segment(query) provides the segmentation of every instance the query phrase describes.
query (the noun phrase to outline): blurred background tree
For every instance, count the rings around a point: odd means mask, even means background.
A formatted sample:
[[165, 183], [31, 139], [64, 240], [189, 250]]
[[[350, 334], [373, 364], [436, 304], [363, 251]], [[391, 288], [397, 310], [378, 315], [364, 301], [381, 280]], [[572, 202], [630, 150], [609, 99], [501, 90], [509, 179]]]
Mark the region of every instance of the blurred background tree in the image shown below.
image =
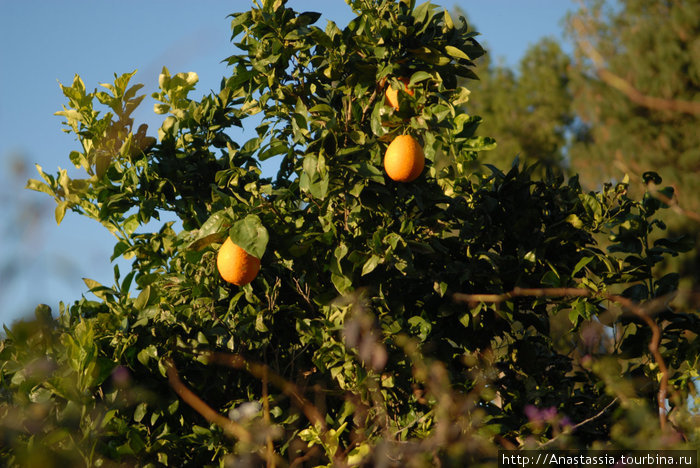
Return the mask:
[[[586, 0], [567, 17], [566, 28], [574, 50], [567, 54], [555, 40], [546, 38], [532, 45], [516, 69], [495, 63], [486, 55], [479, 65], [480, 82], [468, 84], [473, 93], [465, 108], [468, 113], [482, 116], [481, 134], [494, 136], [498, 148], [483, 155], [479, 162], [495, 165], [503, 170], [510, 167], [514, 155], [530, 163], [539, 161], [541, 172], [548, 167], [557, 167], [571, 174], [578, 173], [584, 189], [596, 190], [604, 180], [620, 180], [629, 173], [632, 196], [638, 196], [644, 192], [646, 184], [639, 175], [653, 169], [675, 189], [673, 194], [656, 193], [673, 208], [664, 214], [663, 220], [672, 232], [697, 240], [700, 217], [700, 30], [700, 2], [640, 0]], [[683, 257], [684, 271], [699, 278], [700, 258], [696, 252]]]
[[[582, 3], [581, 9], [568, 18], [568, 30], [576, 45], [570, 77], [574, 111], [587, 128], [588, 135], [571, 146], [570, 157], [573, 169], [580, 174], [582, 182], [589, 187], [602, 178], [620, 178], [625, 174], [640, 174], [653, 168], [676, 190], [667, 202], [674, 207], [663, 219], [672, 231], [698, 239], [698, 227], [700, 207], [700, 53], [700, 3], [680, 1], [626, 0], [614, 3], [596, 0]], [[685, 259], [685, 270], [700, 278], [700, 258], [697, 253]], [[636, 195], [643, 192], [644, 180], [632, 178], [630, 188]]]
[[566, 165], [566, 152], [574, 123], [568, 72], [571, 60], [553, 38], [544, 38], [529, 48], [519, 64], [517, 70], [495, 63], [486, 55], [481, 61], [479, 71], [480, 81], [469, 85], [472, 92], [470, 101], [465, 106], [468, 113], [482, 116], [483, 123], [479, 130], [485, 135], [493, 135], [497, 141], [497, 148], [484, 154], [480, 162], [494, 165], [503, 169], [510, 166], [515, 155], [529, 163], [539, 162], [542, 170], [548, 167], [562, 167]]

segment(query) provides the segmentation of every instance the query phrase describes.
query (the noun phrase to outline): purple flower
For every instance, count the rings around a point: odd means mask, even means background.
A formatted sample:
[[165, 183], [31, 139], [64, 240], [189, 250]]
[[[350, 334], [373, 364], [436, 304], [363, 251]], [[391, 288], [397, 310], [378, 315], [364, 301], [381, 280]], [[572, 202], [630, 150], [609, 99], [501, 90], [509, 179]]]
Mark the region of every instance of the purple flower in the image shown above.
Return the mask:
[[539, 420], [539, 410], [533, 405], [527, 405], [524, 410], [525, 414], [528, 418], [530, 421], [534, 421]]
[[124, 388], [129, 385], [131, 380], [131, 376], [129, 371], [126, 367], [119, 365], [114, 370], [112, 373], [112, 379], [115, 386], [120, 388]]
[[527, 405], [524, 410], [525, 414], [531, 422], [541, 423], [542, 422], [550, 422], [554, 420], [557, 416], [557, 411], [555, 407], [551, 407], [540, 409], [537, 408], [533, 405]]

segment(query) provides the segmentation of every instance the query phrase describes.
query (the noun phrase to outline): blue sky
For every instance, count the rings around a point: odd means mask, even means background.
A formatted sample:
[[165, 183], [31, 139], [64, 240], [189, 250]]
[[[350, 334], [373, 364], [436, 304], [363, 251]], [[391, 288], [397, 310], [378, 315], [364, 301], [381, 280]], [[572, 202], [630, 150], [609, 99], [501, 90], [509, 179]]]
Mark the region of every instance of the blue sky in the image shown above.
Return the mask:
[[[58, 166], [72, 170], [67, 154], [78, 146], [72, 136], [61, 132], [60, 118], [53, 115], [65, 102], [56, 81], [69, 85], [75, 74], [80, 74], [89, 90], [112, 80], [114, 75], [139, 69], [133, 80], [144, 83], [147, 95], [154, 90], [162, 67], [167, 66], [172, 73], [194, 71], [200, 78], [195, 97], [217, 88], [227, 69], [220, 61], [236, 52], [231, 44], [228, 14], [249, 8], [249, 0], [218, 1], [144, 0], [0, 0], [0, 204], [0, 323], [7, 323], [32, 311], [37, 303], [46, 303], [56, 311], [60, 300], [70, 304], [86, 291], [82, 278], [87, 276], [110, 286], [113, 281], [113, 266], [109, 261], [115, 239], [98, 224], [69, 212], [59, 227], [53, 219], [53, 202], [45, 195], [22, 189], [27, 178], [36, 176], [33, 164], [40, 164], [47, 172], [55, 173]], [[491, 55], [505, 64], [515, 65], [529, 45], [546, 36], [561, 38], [563, 16], [575, 6], [573, 0], [463, 0], [449, 3], [433, 2], [450, 9], [457, 5], [466, 11]], [[332, 20], [342, 27], [352, 18], [352, 12], [343, 0], [291, 0], [287, 3], [298, 11], [317, 11], [323, 14], [319, 23], [323, 28], [326, 20]], [[152, 113], [153, 101], [147, 98], [135, 115], [135, 121], [149, 123], [149, 133], [154, 134], [162, 118]], [[18, 154], [27, 162], [27, 166], [18, 165]], [[129, 264], [120, 263], [123, 276]]]

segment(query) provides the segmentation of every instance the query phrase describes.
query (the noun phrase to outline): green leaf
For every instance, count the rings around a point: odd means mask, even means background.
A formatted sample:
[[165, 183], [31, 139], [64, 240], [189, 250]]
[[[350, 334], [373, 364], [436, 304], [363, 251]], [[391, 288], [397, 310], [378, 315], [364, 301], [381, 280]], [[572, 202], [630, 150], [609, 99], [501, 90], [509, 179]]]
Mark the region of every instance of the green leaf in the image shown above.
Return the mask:
[[215, 233], [216, 234], [211, 234], [201, 238], [193, 242], [188, 246], [188, 250], [191, 250], [196, 252], [202, 250], [210, 245], [215, 243], [219, 243], [225, 240], [225, 234]]
[[561, 286], [561, 279], [559, 275], [553, 270], [548, 271], [542, 276], [541, 281], [542, 284], [551, 287], [557, 287]]
[[593, 260], [593, 257], [584, 257], [575, 265], [571, 275], [572, 277], [574, 276], [583, 268], [589, 263]]
[[55, 194], [53, 190], [46, 184], [40, 181], [33, 179], [29, 179], [26, 184], [25, 188], [36, 191], [45, 193], [49, 195], [54, 196]]
[[269, 239], [269, 235], [267, 230], [263, 225], [259, 217], [251, 214], [233, 224], [228, 233], [233, 243], [237, 245], [253, 256], [260, 258], [264, 255]]
[[324, 174], [320, 179], [313, 183], [309, 187], [309, 191], [313, 197], [321, 200], [325, 199], [328, 192], [329, 179], [328, 174]]
[[221, 232], [223, 225], [228, 221], [229, 217], [226, 210], [221, 210], [214, 213], [205, 221], [197, 232], [196, 240], [188, 246], [188, 250], [199, 251], [213, 243], [220, 242], [226, 238]]
[[348, 466], [359, 466], [362, 462], [371, 452], [371, 447], [370, 443], [366, 442], [362, 443], [351, 450], [347, 457], [347, 462]]
[[61, 225], [60, 224], [65, 215], [68, 206], [68, 202], [64, 201], [60, 201], [62, 202], [59, 202], [55, 209], [55, 219], [57, 223], [57, 225]]
[[259, 153], [257, 158], [261, 161], [265, 160], [280, 154], [284, 154], [289, 151], [289, 147], [288, 143], [280, 141], [276, 141], [268, 146], [267, 148]]
[[569, 312], [568, 316], [571, 323], [575, 326], [577, 325], [579, 317], [580, 317], [580, 312], [576, 307], [572, 307]]
[[140, 225], [140, 221], [139, 218], [138, 213], [134, 213], [134, 214], [130, 216], [124, 221], [123, 225], [123, 229], [127, 235], [131, 236]]
[[408, 319], [408, 322], [411, 327], [411, 331], [422, 341], [426, 340], [432, 329], [432, 325], [427, 320], [420, 316], [413, 316]]
[[457, 58], [468, 60], [470, 60], [469, 56], [466, 54], [461, 50], [456, 47], [448, 45], [445, 46], [445, 51], [451, 56]]
[[453, 30], [455, 27], [454, 23], [447, 9], [444, 10], [443, 20], [445, 25], [448, 30]]
[[83, 278], [84, 282], [89, 289], [89, 291], [102, 300], [106, 300], [106, 294], [110, 294], [113, 295], [117, 293], [113, 290], [100, 284], [100, 283], [94, 280], [87, 278]]
[[348, 293], [352, 285], [352, 282], [346, 275], [333, 273], [331, 275], [331, 280], [334, 286], [339, 293], [342, 294]]
[[377, 255], [373, 254], [364, 264], [362, 269], [361, 276], [368, 274], [374, 270], [382, 260], [382, 258]]
[[643, 173], [642, 178], [645, 184], [654, 183], [652, 184], [658, 185], [662, 183], [662, 179], [659, 174], [653, 171], [648, 171]]
[[448, 287], [447, 283], [443, 282], [438, 282], [436, 281], [433, 286], [433, 289], [441, 296], [439, 297], [444, 297]]
[[137, 354], [137, 359], [144, 365], [148, 365], [149, 360], [158, 358], [158, 353], [157, 349], [154, 345], [150, 345], [142, 350]]
[[380, 102], [375, 105], [375, 106], [371, 115], [370, 124], [373, 134], [377, 136], [382, 136], [388, 133], [389, 129], [382, 125], [382, 117], [388, 113], [387, 106]]
[[411, 86], [419, 82], [432, 78], [431, 74], [425, 71], [420, 71], [413, 73], [410, 78], [409, 85], [410, 86]]
[[429, 2], [431, 1], [426, 1], [417, 7], [413, 10], [412, 15], [415, 19], [416, 23], [426, 23], [428, 15], [430, 12], [430, 10], [435, 7]]
[[575, 214], [571, 214], [566, 218], [566, 222], [570, 223], [574, 228], [581, 229], [584, 225], [583, 221]]
[[147, 409], [147, 405], [145, 402], [141, 402], [135, 409], [133, 418], [135, 422], [139, 422], [143, 419], [146, 414]]
[[113, 409], [111, 410], [110, 410], [105, 413], [101, 422], [101, 427], [106, 427], [112, 419], [116, 416], [117, 416], [118, 410], [114, 409]]
[[225, 210], [220, 210], [210, 215], [208, 219], [204, 222], [198, 232], [198, 238], [200, 238], [216, 233], [220, 232], [221, 228], [228, 218]]
[[261, 313], [259, 313], [256, 318], [255, 325], [255, 329], [259, 332], [264, 333], [269, 331], [264, 321], [264, 315]]
[[138, 296], [134, 301], [133, 305], [136, 310], [139, 311], [143, 310], [146, 306], [150, 297], [151, 290], [150, 285], [144, 288], [139, 294]]

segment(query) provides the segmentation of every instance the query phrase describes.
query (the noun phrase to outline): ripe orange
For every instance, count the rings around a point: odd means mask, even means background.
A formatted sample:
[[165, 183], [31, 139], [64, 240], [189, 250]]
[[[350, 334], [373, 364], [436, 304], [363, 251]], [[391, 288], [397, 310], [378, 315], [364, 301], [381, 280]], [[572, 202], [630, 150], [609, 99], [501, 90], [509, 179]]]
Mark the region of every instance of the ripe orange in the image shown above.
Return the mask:
[[[399, 109], [398, 94], [398, 90], [393, 88], [391, 85], [388, 85], [385, 91], [385, 96], [388, 103], [393, 107], [398, 110]], [[408, 88], [409, 79], [403, 77], [398, 80], [403, 83], [405, 92], [412, 96], [414, 95], [414, 91]]]
[[414, 180], [422, 173], [425, 163], [425, 159], [423, 150], [420, 144], [410, 135], [399, 135], [390, 144], [385, 154], [384, 161], [384, 167], [387, 174], [391, 179], [400, 182], [410, 182]]
[[228, 237], [219, 250], [217, 257], [217, 267], [219, 272], [223, 279], [238, 286], [242, 286], [251, 282], [257, 275], [260, 269], [260, 260], [256, 257], [248, 253], [244, 249], [233, 243]]

